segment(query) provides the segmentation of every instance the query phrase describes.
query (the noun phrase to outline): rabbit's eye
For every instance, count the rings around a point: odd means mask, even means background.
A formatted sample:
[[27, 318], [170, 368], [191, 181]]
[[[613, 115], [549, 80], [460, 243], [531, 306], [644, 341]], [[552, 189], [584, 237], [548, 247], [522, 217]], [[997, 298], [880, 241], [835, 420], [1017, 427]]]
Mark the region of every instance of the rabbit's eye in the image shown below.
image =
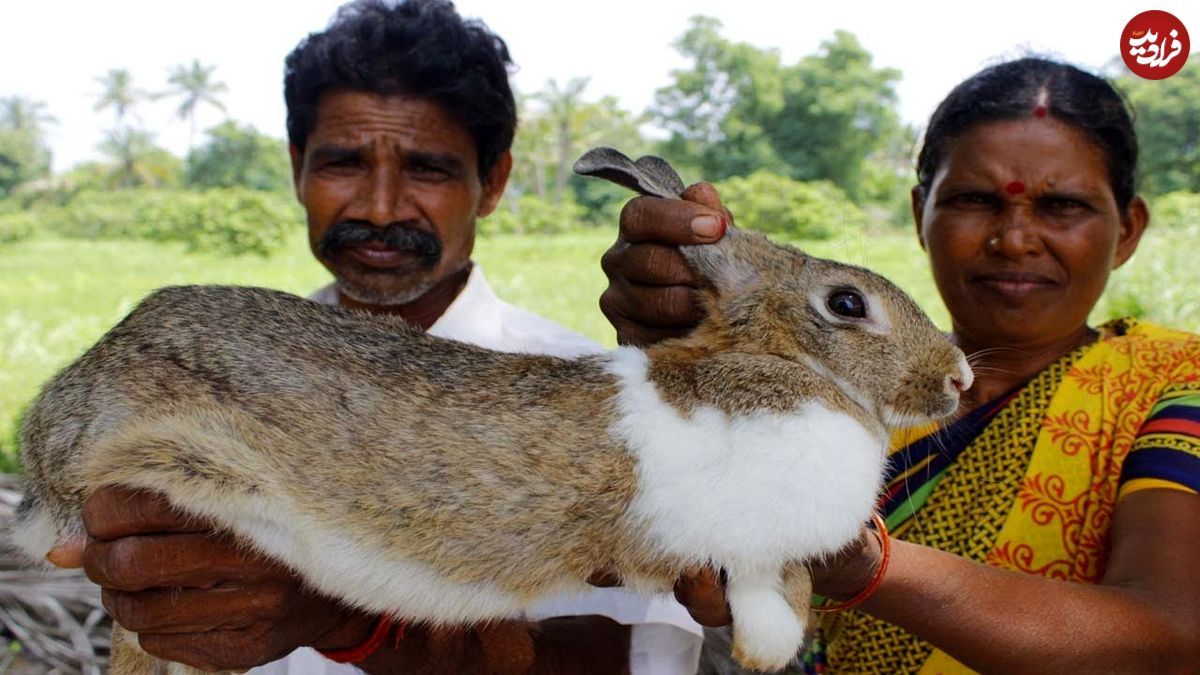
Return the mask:
[[827, 305], [830, 311], [840, 316], [855, 318], [866, 318], [866, 302], [858, 292], [847, 290], [838, 290], [828, 296]]

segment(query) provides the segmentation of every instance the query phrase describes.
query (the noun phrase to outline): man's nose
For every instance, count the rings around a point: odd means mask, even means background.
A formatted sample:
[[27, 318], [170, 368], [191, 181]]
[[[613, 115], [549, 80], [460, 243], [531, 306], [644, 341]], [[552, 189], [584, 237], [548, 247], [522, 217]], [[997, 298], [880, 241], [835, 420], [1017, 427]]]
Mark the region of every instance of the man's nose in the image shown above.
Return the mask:
[[392, 223], [413, 219], [415, 207], [407, 184], [401, 172], [388, 167], [381, 167], [371, 171], [368, 177], [361, 186], [357, 198], [359, 212], [356, 216], [379, 227], [384, 227]]

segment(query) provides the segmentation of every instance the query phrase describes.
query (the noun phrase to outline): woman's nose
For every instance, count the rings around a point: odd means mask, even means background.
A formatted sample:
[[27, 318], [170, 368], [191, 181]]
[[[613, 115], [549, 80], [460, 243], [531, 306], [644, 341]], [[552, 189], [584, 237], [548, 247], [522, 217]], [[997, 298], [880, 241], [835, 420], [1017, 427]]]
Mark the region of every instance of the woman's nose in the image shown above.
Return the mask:
[[1009, 207], [1004, 210], [991, 237], [985, 241], [989, 253], [1015, 258], [1038, 254], [1042, 249], [1042, 241], [1039, 233], [1035, 215], [1029, 212], [1023, 205]]

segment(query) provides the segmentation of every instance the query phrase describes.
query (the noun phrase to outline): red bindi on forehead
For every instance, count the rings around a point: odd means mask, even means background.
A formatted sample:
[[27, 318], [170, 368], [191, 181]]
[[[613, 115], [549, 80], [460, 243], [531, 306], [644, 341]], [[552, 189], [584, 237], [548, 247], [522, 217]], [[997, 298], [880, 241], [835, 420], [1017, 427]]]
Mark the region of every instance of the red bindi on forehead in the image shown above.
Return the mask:
[[1025, 192], [1026, 188], [1022, 181], [1010, 181], [1005, 187], [1005, 192], [1011, 195], [1018, 195]]
[[1047, 108], [1043, 105], [1037, 105], [1034, 110], [1034, 115], [1039, 118], [1044, 118], [1047, 114]]

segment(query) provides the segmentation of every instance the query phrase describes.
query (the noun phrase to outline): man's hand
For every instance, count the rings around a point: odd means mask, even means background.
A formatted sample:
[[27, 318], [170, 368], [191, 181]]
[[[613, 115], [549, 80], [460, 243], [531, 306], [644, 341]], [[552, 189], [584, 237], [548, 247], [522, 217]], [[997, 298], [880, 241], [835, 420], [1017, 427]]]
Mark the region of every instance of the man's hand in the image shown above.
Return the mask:
[[732, 219], [713, 187], [705, 182], [690, 186], [682, 195], [685, 201], [647, 197], [634, 198], [622, 209], [618, 241], [602, 256], [601, 265], [610, 282], [600, 299], [601, 310], [616, 330], [619, 343], [643, 346], [668, 338], [681, 336], [694, 328], [702, 317], [697, 295], [698, 281], [678, 250], [677, 245], [706, 244], [720, 240]]
[[361, 614], [306, 589], [298, 577], [274, 561], [246, 550], [228, 536], [215, 534], [210, 523], [175, 511], [160, 495], [110, 487], [98, 491], [84, 503], [83, 516], [89, 538], [82, 557], [87, 576], [102, 587], [102, 603], [117, 623], [138, 635], [143, 649], [154, 656], [206, 669], [244, 669], [279, 659], [302, 645], [336, 650], [358, 645], [370, 634], [376, 617]]

